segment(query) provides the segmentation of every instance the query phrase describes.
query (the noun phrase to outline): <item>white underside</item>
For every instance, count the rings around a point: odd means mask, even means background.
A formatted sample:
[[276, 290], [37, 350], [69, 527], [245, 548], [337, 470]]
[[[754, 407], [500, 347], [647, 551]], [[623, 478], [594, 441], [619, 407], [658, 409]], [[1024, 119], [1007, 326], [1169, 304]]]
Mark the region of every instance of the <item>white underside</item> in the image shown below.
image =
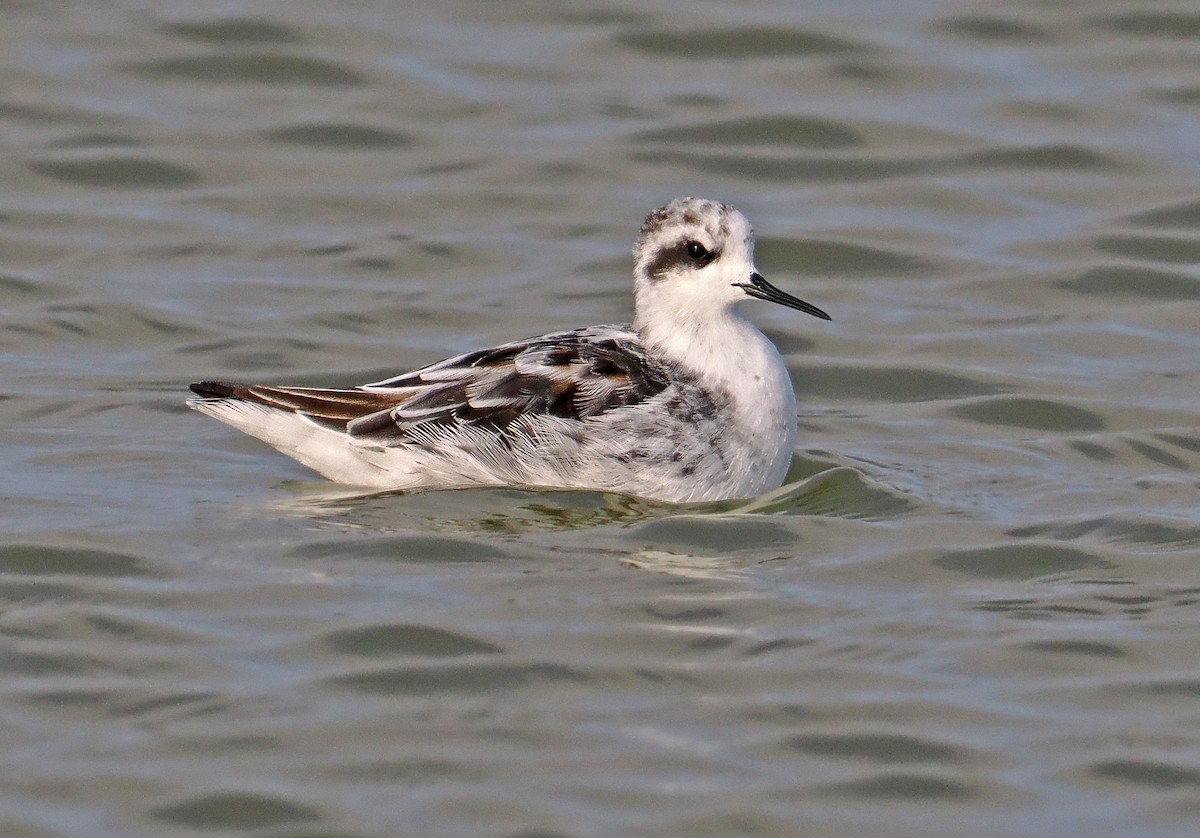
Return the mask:
[[[728, 429], [726, 415], [692, 426], [667, 423], [661, 410], [651, 404], [615, 410], [585, 422], [587, 433], [579, 435], [577, 422], [541, 416], [524, 417], [520, 434], [501, 443], [494, 433], [464, 426], [436, 429], [413, 442], [385, 445], [326, 428], [299, 414], [232, 399], [194, 399], [189, 406], [263, 441], [334, 482], [383, 489], [459, 488], [474, 486], [529, 486], [613, 491], [673, 502], [705, 501], [756, 496], [780, 485], [790, 463], [793, 432], [781, 434], [778, 427]], [[712, 448], [714, 439], [729, 431], [727, 449], [718, 455]]]
[[447, 468], [443, 458], [434, 456], [415, 446], [383, 446], [373, 442], [364, 442], [344, 433], [322, 426], [299, 414], [233, 399], [195, 399], [187, 401], [189, 406], [264, 442], [332, 481], [339, 483], [380, 489], [455, 488], [474, 485], [503, 485], [504, 481], [482, 468]]

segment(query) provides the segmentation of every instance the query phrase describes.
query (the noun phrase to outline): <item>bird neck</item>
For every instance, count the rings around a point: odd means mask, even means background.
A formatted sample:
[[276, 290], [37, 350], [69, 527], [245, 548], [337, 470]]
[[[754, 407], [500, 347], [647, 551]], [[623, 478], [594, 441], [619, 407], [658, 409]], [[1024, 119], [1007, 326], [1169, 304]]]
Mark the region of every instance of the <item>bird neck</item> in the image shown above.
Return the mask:
[[760, 390], [759, 397], [777, 391], [794, 399], [789, 377], [777, 350], [767, 337], [741, 313], [737, 305], [715, 314], [707, 311], [703, 317], [677, 316], [670, 320], [648, 318], [635, 321], [635, 327], [644, 342], [651, 351], [692, 374], [698, 381], [708, 386], [719, 387], [733, 395]]

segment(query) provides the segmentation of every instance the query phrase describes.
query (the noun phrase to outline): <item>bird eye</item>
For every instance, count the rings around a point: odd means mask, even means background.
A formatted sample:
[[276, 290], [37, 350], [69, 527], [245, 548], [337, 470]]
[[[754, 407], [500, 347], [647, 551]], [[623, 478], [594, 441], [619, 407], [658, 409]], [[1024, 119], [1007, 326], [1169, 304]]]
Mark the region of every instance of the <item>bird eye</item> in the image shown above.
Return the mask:
[[705, 259], [709, 255], [709, 251], [699, 242], [693, 240], [686, 243], [686, 252], [691, 259], [698, 261]]

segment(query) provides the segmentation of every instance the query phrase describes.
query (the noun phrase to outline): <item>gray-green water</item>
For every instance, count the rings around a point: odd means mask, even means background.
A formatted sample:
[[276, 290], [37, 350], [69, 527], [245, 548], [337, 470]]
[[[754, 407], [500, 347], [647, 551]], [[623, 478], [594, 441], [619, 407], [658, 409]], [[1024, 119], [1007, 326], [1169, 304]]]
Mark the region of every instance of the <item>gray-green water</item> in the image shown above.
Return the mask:
[[[0, 2], [0, 749], [0, 834], [7, 836], [851, 836], [1194, 835], [1200, 809], [1200, 12], [1183, 2], [632, 3], [164, 2]], [[762, 307], [759, 319], [784, 351], [801, 394], [801, 437], [789, 485], [755, 502], [677, 509], [602, 495], [500, 491], [359, 497], [317, 480], [278, 453], [183, 408], [186, 384], [203, 376], [324, 384], [362, 382], [499, 340], [629, 317], [629, 244], [646, 210], [689, 192], [734, 201], [757, 225], [760, 269], [774, 282], [833, 313], [833, 324]]]

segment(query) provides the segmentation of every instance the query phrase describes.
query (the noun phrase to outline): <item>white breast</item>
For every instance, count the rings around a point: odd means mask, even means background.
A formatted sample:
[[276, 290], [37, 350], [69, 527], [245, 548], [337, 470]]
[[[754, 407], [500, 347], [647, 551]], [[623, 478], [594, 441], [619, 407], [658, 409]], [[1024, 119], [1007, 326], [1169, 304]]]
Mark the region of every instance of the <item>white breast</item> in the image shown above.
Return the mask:
[[700, 329], [674, 329], [644, 337], [655, 349], [690, 372], [702, 386], [727, 395], [730, 401], [730, 414], [721, 419], [731, 427], [727, 436], [731, 441], [727, 465], [730, 483], [737, 487], [735, 495], [752, 496], [781, 485], [790, 465], [797, 432], [796, 398], [788, 371], [777, 349], [756, 326], [734, 309], [728, 316], [702, 324]]

